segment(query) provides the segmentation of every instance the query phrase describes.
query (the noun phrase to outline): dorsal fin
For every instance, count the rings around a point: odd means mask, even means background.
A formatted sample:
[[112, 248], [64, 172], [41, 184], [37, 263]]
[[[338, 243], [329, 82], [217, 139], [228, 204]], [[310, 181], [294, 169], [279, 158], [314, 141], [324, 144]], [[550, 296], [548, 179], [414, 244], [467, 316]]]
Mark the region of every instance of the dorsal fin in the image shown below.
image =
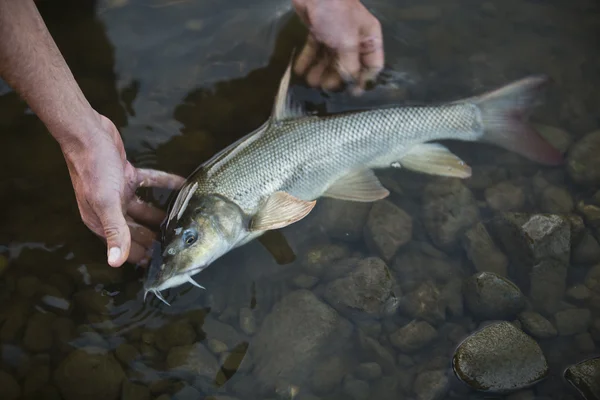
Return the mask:
[[289, 91], [289, 85], [291, 77], [291, 71], [293, 62], [294, 52], [292, 52], [288, 66], [280, 82], [278, 90], [276, 95], [271, 118], [275, 121], [280, 121], [288, 119], [299, 118], [306, 115], [305, 111], [302, 106], [295, 103]]

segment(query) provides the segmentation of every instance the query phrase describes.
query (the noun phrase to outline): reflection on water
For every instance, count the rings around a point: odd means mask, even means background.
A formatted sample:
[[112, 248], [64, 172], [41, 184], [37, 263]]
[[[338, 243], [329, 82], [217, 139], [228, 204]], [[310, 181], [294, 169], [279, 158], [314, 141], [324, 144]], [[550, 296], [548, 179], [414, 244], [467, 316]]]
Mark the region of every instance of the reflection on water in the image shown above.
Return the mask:
[[[570, 151], [568, 167], [543, 168], [496, 148], [475, 144], [451, 143], [450, 147], [474, 168], [474, 177], [462, 182], [397, 171], [381, 172], [382, 180], [393, 193], [390, 199], [373, 205], [323, 201], [309, 217], [283, 231], [297, 256], [294, 262], [280, 266], [261, 244], [255, 241], [227, 255], [196, 277], [206, 292], [187, 284], [165, 293], [171, 308], [153, 297], [144, 303], [140, 272], [130, 266], [113, 270], [105, 264], [105, 248], [80, 222], [67, 171], [58, 146], [21, 100], [2, 83], [0, 90], [0, 123], [2, 148], [7, 149], [1, 159], [0, 299], [0, 398], [197, 399], [212, 395], [218, 398], [382, 399], [415, 398], [426, 400], [490, 396], [476, 389], [513, 388], [497, 397], [530, 398], [575, 398], [580, 395], [561, 377], [566, 367], [598, 355], [600, 345], [600, 198], [599, 133], [589, 134], [600, 127], [599, 57], [595, 47], [600, 15], [596, 1], [557, 2], [515, 1], [464, 2], [365, 0], [380, 19], [385, 32], [387, 68], [377, 87], [357, 100], [343, 93], [321, 93], [296, 84], [293, 91], [311, 109], [330, 112], [392, 103], [437, 102], [475, 94], [531, 73], [548, 73], [556, 84], [535, 116], [545, 135], [559, 148]], [[92, 105], [120, 127], [129, 157], [136, 165], [163, 169], [185, 175], [218, 150], [260, 125], [271, 111], [274, 92], [292, 49], [302, 45], [305, 33], [286, 0], [236, 1], [105, 0], [101, 2], [43, 1], [39, 4], [50, 30]], [[154, 191], [145, 194], [164, 206], [169, 193]], [[588, 376], [588, 389], [579, 387], [589, 398], [599, 389]], [[471, 386], [459, 382], [452, 369], [452, 359], [456, 370]], [[581, 368], [572, 368], [567, 376], [581, 376]], [[600, 371], [597, 360], [588, 370]]]

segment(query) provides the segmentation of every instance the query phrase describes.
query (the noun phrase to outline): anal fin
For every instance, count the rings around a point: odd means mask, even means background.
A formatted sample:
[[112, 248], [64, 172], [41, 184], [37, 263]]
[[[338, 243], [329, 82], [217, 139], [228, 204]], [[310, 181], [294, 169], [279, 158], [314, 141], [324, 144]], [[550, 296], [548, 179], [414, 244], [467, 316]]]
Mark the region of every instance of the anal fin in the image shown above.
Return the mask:
[[471, 175], [471, 167], [450, 151], [443, 145], [435, 143], [425, 143], [414, 146], [399, 160], [400, 164], [406, 168], [415, 171], [433, 175], [461, 178], [469, 178]]
[[316, 200], [310, 201], [305, 201], [297, 198], [283, 191], [279, 191], [272, 194], [266, 201], [257, 213], [251, 220], [249, 229], [252, 231], [269, 230], [282, 228], [300, 220], [310, 213], [316, 204]]
[[384, 187], [371, 169], [365, 169], [352, 172], [343, 177], [332, 184], [322, 196], [336, 199], [363, 202], [371, 202], [383, 199], [388, 196], [390, 192]]

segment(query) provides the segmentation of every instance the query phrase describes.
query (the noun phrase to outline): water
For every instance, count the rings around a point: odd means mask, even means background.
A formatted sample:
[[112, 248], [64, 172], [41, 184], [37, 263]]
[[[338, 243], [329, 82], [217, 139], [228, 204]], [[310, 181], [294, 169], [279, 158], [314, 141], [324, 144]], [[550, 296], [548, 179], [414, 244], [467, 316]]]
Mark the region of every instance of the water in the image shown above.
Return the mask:
[[[208, 289], [204, 292], [188, 284], [165, 293], [171, 308], [154, 298], [142, 303], [141, 272], [128, 265], [118, 270], [106, 266], [104, 245], [81, 224], [68, 175], [60, 150], [44, 127], [5, 84], [0, 85], [1, 172], [0, 291], [0, 398], [197, 399], [211, 395], [226, 398], [374, 399], [504, 397], [475, 391], [458, 381], [450, 367], [455, 348], [488, 319], [511, 320], [536, 338], [550, 366], [550, 376], [516, 395], [520, 398], [577, 398], [578, 394], [561, 378], [565, 367], [600, 354], [600, 271], [593, 267], [600, 262], [594, 213], [600, 199], [593, 183], [576, 184], [567, 168], [543, 168], [501, 150], [477, 144], [450, 144], [474, 169], [474, 177], [462, 183], [399, 171], [381, 173], [393, 194], [386, 205], [356, 205], [324, 201], [307, 219], [283, 230], [297, 257], [293, 263], [280, 266], [258, 241], [230, 253], [195, 278]], [[43, 1], [40, 8], [53, 35], [91, 104], [118, 126], [133, 164], [185, 175], [217, 151], [261, 124], [271, 111], [273, 95], [292, 48], [302, 46], [305, 32], [285, 1], [110, 0], [98, 2]], [[595, 1], [558, 2], [518, 1], [491, 2], [394, 1], [381, 0], [365, 2], [384, 24], [387, 69], [376, 88], [357, 100], [343, 94], [324, 94], [296, 84], [294, 93], [313, 110], [334, 111], [393, 103], [437, 102], [475, 94], [532, 73], [548, 73], [556, 83], [534, 120], [562, 130], [551, 137], [566, 148], [600, 127], [599, 57], [596, 50], [600, 13]], [[506, 210], [585, 216], [585, 229], [567, 229], [563, 219], [541, 221], [551, 224], [553, 235], [542, 235], [561, 261], [527, 270], [520, 253], [507, 250], [516, 237], [501, 234], [486, 242], [479, 220], [490, 224]], [[529, 310], [544, 315], [551, 325], [534, 331], [529, 314], [498, 316], [515, 304], [513, 288], [501, 293], [506, 302], [493, 309], [477, 309], [460, 288], [479, 270], [505, 275], [521, 287]], [[152, 190], [144, 195], [164, 206], [168, 193]], [[511, 338], [506, 359], [515, 361], [516, 338]], [[590, 167], [594, 161], [575, 154], [571, 159]], [[491, 372], [501, 374], [503, 364], [495, 359]], [[529, 373], [536, 368], [524, 352]], [[382, 256], [383, 262], [365, 257]]]

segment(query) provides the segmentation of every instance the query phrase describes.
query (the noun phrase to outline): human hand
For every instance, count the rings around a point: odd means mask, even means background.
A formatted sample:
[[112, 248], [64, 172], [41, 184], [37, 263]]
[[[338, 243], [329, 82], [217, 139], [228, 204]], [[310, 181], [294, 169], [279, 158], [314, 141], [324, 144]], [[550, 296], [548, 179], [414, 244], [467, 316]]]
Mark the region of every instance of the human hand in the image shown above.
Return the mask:
[[313, 87], [321, 86], [325, 89], [333, 90], [339, 87], [343, 81], [355, 83], [354, 93], [358, 94], [362, 92], [367, 82], [375, 78], [384, 66], [384, 57], [382, 33], [380, 22], [363, 6], [359, 0], [293, 0], [293, 5], [297, 13], [309, 30], [307, 41], [302, 51], [298, 56], [294, 70], [298, 75], [306, 75], [307, 83]]
[[107, 243], [109, 264], [114, 267], [120, 267], [126, 260], [132, 263], [147, 264], [152, 243], [156, 236], [154, 232], [142, 224], [158, 226], [166, 216], [163, 211], [139, 199], [135, 193], [137, 187], [150, 186], [174, 189], [180, 188], [184, 181], [182, 177], [155, 170], [134, 168], [127, 160], [123, 144], [117, 128], [109, 119], [95, 112], [96, 122], [91, 124], [93, 132], [84, 136], [85, 140], [71, 140], [61, 144], [73, 185], [80, 214], [85, 225]]

